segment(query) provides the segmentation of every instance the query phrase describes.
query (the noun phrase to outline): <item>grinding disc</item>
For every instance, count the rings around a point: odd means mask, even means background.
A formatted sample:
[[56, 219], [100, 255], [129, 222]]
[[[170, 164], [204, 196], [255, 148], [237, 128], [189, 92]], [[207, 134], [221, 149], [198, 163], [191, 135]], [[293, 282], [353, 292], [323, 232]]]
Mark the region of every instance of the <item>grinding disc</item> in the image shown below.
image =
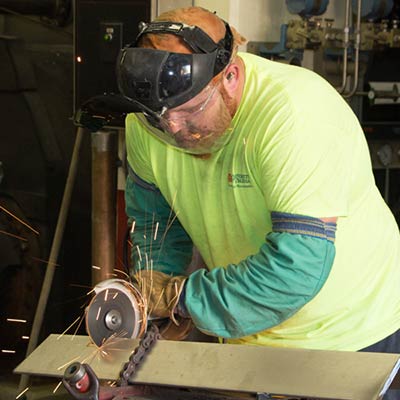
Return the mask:
[[134, 338], [138, 337], [143, 333], [145, 324], [145, 319], [143, 311], [143, 306], [136, 290], [128, 282], [117, 280], [109, 280], [101, 283], [95, 289], [96, 293], [86, 311], [86, 329], [93, 342], [99, 347], [103, 345], [107, 339], [111, 337], [120, 338]]

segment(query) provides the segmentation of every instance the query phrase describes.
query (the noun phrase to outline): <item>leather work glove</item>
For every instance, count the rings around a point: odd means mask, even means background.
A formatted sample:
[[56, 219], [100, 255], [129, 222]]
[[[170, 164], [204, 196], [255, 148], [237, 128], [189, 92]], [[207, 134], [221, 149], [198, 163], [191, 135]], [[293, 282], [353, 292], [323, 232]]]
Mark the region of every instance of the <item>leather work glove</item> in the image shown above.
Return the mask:
[[194, 327], [193, 321], [189, 318], [183, 318], [178, 316], [176, 321], [180, 324], [177, 325], [169, 319], [158, 324], [159, 326], [159, 331], [163, 339], [170, 340], [179, 341], [183, 340], [190, 334]]
[[143, 270], [136, 273], [136, 278], [140, 291], [147, 304], [147, 311], [149, 316], [159, 318], [169, 318], [169, 322], [163, 321], [160, 326], [160, 333], [165, 339], [174, 340], [183, 340], [189, 334], [194, 325], [188, 315], [178, 315], [178, 305], [187, 277], [183, 276], [171, 276], [161, 272], [152, 270]]

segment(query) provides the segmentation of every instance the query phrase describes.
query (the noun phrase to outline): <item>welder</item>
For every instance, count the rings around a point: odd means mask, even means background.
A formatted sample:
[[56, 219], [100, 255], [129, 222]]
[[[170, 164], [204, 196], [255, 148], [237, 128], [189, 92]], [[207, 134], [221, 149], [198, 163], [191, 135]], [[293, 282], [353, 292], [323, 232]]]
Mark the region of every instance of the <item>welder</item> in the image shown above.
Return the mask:
[[[132, 230], [133, 272], [147, 297], [148, 307], [153, 317], [169, 318], [185, 330], [189, 321], [206, 334], [218, 337], [225, 342], [309, 349], [400, 352], [399, 330], [400, 326], [400, 237], [396, 222], [375, 184], [366, 140], [357, 118], [347, 103], [328, 82], [315, 73], [304, 68], [272, 61], [238, 50], [246, 41], [234, 28], [210, 11], [196, 6], [164, 12], [155, 21], [143, 25], [136, 41], [122, 50], [117, 65], [119, 89], [126, 98], [139, 104], [141, 112], [129, 114], [126, 120], [126, 135], [129, 169], [126, 191], [127, 212]], [[187, 274], [194, 247], [198, 250], [206, 266]]]

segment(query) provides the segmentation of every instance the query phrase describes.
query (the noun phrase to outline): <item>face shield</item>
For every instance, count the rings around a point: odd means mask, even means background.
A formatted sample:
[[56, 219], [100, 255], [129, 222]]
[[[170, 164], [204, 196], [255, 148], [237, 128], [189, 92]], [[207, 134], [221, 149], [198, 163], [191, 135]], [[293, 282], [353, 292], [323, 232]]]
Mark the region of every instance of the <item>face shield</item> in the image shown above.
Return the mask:
[[184, 151], [195, 154], [202, 154], [214, 151], [222, 146], [216, 144], [222, 141], [221, 136], [228, 136], [228, 125], [222, 132], [218, 122], [210, 124], [204, 121], [206, 113], [214, 107], [226, 107], [221, 97], [217, 84], [212, 83], [213, 78], [221, 72], [228, 64], [231, 56], [233, 39], [228, 23], [226, 26], [226, 35], [220, 42], [216, 43], [199, 28], [170, 22], [157, 22], [145, 26], [137, 38], [146, 33], [171, 33], [182, 37], [184, 41], [194, 52], [190, 54], [177, 53], [145, 48], [135, 47], [136, 43], [121, 50], [117, 65], [117, 76], [120, 92], [139, 107], [142, 112], [137, 115], [139, 119], [153, 135], [165, 142]]

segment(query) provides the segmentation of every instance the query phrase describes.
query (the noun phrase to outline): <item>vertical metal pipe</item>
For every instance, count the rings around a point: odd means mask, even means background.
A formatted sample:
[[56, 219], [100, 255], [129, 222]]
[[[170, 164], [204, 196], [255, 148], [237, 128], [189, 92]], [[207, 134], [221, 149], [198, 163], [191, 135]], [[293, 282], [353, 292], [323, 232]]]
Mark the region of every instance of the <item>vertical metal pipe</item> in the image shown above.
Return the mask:
[[350, 25], [350, 0], [346, 0], [345, 11], [345, 16], [344, 39], [343, 62], [342, 81], [342, 85], [338, 88], [337, 89], [339, 93], [343, 93], [346, 87], [347, 82], [348, 56], [349, 37]]
[[116, 220], [117, 166], [118, 135], [116, 131], [99, 131], [92, 134], [92, 265], [92, 284], [94, 285], [103, 280], [110, 278], [115, 267], [116, 255]]
[[361, 16], [362, 0], [358, 0], [357, 5], [357, 21], [355, 33], [355, 41], [354, 45], [355, 51], [355, 57], [354, 76], [354, 80], [352, 89], [347, 93], [343, 94], [343, 98], [349, 98], [353, 96], [356, 92], [358, 87], [359, 77], [359, 56], [361, 37]]

